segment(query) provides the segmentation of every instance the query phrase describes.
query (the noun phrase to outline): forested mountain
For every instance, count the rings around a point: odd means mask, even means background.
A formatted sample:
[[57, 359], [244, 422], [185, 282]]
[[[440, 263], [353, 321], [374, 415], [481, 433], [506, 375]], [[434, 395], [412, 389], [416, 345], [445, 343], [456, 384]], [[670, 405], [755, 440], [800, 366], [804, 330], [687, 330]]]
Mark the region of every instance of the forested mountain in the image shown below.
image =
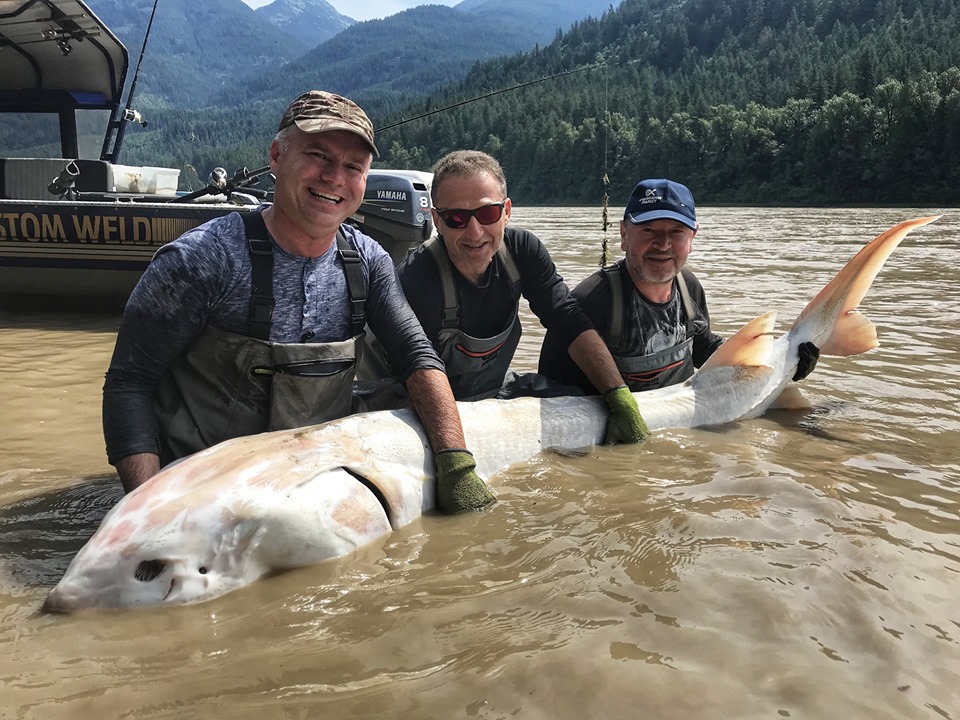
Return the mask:
[[202, 113], [184, 105], [151, 110], [148, 128], [132, 127], [126, 137], [123, 154], [126, 161], [182, 167], [181, 185], [192, 189], [215, 165], [258, 166], [265, 163], [267, 145], [285, 105], [304, 90], [321, 88], [346, 94], [361, 103], [375, 121], [404, 109], [410, 101], [464, 77], [477, 60], [493, 58], [550, 43], [575, 20], [609, 9], [609, 0], [512, 0], [471, 0], [468, 10], [437, 5], [420, 6], [387, 18], [353, 25], [296, 60], [286, 64], [258, 64], [247, 77], [238, 72]]
[[[373, 114], [405, 105], [412, 96], [423, 95], [463, 78], [477, 60], [494, 58], [507, 53], [516, 53], [534, 46], [525, 30], [485, 15], [474, 18], [454, 8], [437, 5], [414, 7], [384, 19], [356, 24], [282, 68], [266, 69], [256, 78], [252, 78], [240, 94], [228, 92], [220, 96], [215, 104], [223, 105], [238, 101], [276, 101], [279, 106], [308, 89], [322, 88], [350, 96]], [[437, 40], [448, 36], [452, 28], [464, 28], [455, 41], [437, 48]]]
[[[193, 108], [205, 106], [225, 88], [234, 87], [260, 68], [278, 67], [302, 54], [309, 47], [287, 33], [277, 28], [239, 0], [159, 0], [137, 86], [137, 105], [146, 111], [159, 107]], [[131, 74], [137, 63], [154, 4], [153, 0], [89, 0], [90, 7], [126, 46], [130, 55]]]
[[[464, 77], [475, 62], [548, 44], [575, 21], [609, 9], [609, 0], [468, 0], [465, 10], [429, 4], [383, 19], [354, 24], [307, 53], [300, 43], [274, 26], [263, 27], [271, 12], [298, 13], [297, 23], [308, 26], [333, 8], [322, 0], [280, 0], [255, 12], [238, 0], [162, 0], [159, 4], [134, 102], [150, 121], [147, 128], [132, 126], [127, 134], [122, 156], [126, 162], [180, 166], [182, 186], [192, 188], [216, 165], [262, 165], [278, 117], [289, 100], [309, 88], [323, 88], [347, 94], [362, 103], [374, 119], [401, 111], [410, 101]], [[92, 7], [129, 48], [134, 66], [153, 3], [149, 0], [89, 0]], [[45, 143], [35, 140], [24, 147], [27, 151]]]
[[297, 39], [307, 48], [312, 48], [333, 37], [354, 23], [353, 19], [341, 14], [332, 6], [323, 0], [275, 0], [271, 4], [254, 9], [256, 14], [279, 29]]
[[496, 60], [476, 67], [464, 81], [407, 110], [407, 115], [509, 85], [603, 61], [604, 67], [568, 75], [413, 122], [384, 133], [378, 140], [386, 165], [422, 168], [452, 148], [471, 147], [490, 151], [504, 162], [515, 200], [530, 203], [597, 202], [602, 195], [604, 174], [611, 179], [610, 197], [623, 200], [639, 177], [666, 175], [685, 182], [705, 201], [755, 203], [897, 203], [960, 204], [960, 6], [947, 0], [692, 0], [667, 4], [628, 0], [601, 19], [583, 21], [551, 45], [525, 55]]
[[[509, 49], [509, 37], [527, 31], [508, 21], [506, 35], [493, 35], [483, 20], [504, 17], [506, 0], [467, 0], [456, 8], [418, 8], [391, 20], [357, 23], [289, 65], [249, 60], [258, 78], [239, 81], [236, 67], [220, 105], [199, 112], [186, 106], [151, 111], [149, 128], [130, 127], [121, 161], [182, 168], [181, 189], [195, 189], [212, 167], [261, 167], [281, 110], [294, 95], [313, 86], [342, 91], [362, 101], [378, 130], [379, 166], [425, 169], [453, 148], [480, 148], [494, 153], [506, 167], [513, 200], [525, 204], [597, 203], [608, 188], [612, 205], [620, 204], [639, 177], [666, 175], [689, 184], [701, 202], [763, 203], [960, 205], [960, 5], [952, 0], [761, 0], [628, 0], [524, 53]], [[451, 82], [472, 62], [459, 52], [485, 52], [496, 57], [473, 65], [463, 80]], [[171, 72], [167, 79], [187, 85], [200, 83], [192, 74]], [[396, 122], [450, 105], [458, 106], [392, 128]], [[202, 33], [184, 30], [180, 45], [203, 42]], [[187, 12], [193, 0], [162, 0]], [[149, 0], [121, 1], [146, 12]], [[205, 0], [202, 7], [241, 2], [237, 0]], [[549, 0], [541, 4], [559, 17], [560, 10]], [[100, 8], [120, 0], [93, 0]], [[529, 6], [516, 0], [513, 11]]]
[[261, 101], [281, 105], [309, 88], [321, 88], [347, 95], [359, 102], [373, 116], [403, 109], [413, 97], [422, 96], [463, 78], [476, 62], [521, 52], [553, 41], [563, 29], [593, 14], [599, 16], [610, 6], [608, 0], [469, 0], [454, 7], [427, 5], [412, 8], [383, 19], [356, 24], [283, 67], [265, 68], [242, 89], [230, 88], [211, 104], [222, 106], [238, 102]]
[[[249, 101], [282, 102], [308, 88], [322, 87], [349, 93], [377, 107], [394, 107], [463, 77], [474, 62], [547, 44], [576, 21], [607, 10], [610, 0], [467, 0], [464, 10], [429, 4], [379, 20], [356, 24], [323, 0], [277, 0], [254, 11], [240, 0], [159, 0], [138, 85], [137, 103], [142, 109], [222, 107]], [[127, 47], [135, 67], [155, 0], [88, 0], [90, 5]]]
[[588, 17], [601, 17], [603, 13], [619, 4], [620, 0], [580, 0], [574, 3], [563, 0], [463, 0], [454, 6], [459, 11], [469, 13], [478, 19], [482, 18], [489, 24], [496, 24], [520, 28], [531, 40], [524, 49], [530, 49], [534, 43], [544, 45], [554, 40], [558, 32], [563, 33], [575, 23]]

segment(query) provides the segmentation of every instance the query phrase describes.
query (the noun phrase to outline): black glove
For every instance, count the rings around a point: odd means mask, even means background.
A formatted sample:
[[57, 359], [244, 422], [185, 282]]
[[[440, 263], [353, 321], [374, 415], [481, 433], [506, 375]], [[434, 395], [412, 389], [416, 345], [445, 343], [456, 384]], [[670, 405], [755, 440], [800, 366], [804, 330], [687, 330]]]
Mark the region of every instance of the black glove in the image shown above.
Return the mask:
[[798, 358], [797, 369], [793, 377], [793, 381], [799, 381], [805, 378], [815, 369], [820, 353], [819, 348], [811, 342], [804, 342], [799, 345], [798, 350]]

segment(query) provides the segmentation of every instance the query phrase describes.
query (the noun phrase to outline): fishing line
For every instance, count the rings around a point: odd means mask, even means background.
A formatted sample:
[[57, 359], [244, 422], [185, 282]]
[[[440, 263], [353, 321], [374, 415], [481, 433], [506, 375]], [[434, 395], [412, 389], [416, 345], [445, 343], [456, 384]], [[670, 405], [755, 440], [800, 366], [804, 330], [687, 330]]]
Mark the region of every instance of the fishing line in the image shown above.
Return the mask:
[[603, 66], [604, 72], [604, 171], [602, 179], [604, 189], [602, 201], [602, 249], [599, 264], [601, 268], [606, 267], [608, 260], [608, 239], [607, 232], [609, 224], [608, 218], [609, 194], [608, 152], [610, 119], [608, 105], [608, 79], [607, 66], [604, 62]]
[[439, 108], [409, 118], [405, 118], [398, 121], [376, 129], [375, 132], [381, 132], [420, 119], [442, 112], [459, 107], [503, 93], [519, 89], [542, 82], [564, 76], [602, 67], [606, 68], [607, 63], [603, 62], [570, 70], [492, 91], [488, 93]]

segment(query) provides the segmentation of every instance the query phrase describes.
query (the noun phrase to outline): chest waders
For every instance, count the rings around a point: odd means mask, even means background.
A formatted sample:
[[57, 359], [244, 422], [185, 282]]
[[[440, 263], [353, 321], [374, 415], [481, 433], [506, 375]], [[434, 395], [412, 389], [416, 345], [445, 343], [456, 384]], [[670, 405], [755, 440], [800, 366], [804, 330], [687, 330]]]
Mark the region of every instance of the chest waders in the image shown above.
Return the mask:
[[[625, 382], [632, 392], [656, 389], [685, 381], [694, 374], [692, 346], [695, 333], [695, 323], [696, 311], [683, 275], [678, 273], [675, 280], [675, 285], [680, 295], [687, 319], [684, 339], [676, 345], [648, 355], [632, 356], [622, 356], [626, 304], [625, 289], [619, 264], [603, 270], [611, 287], [611, 311], [607, 344], [613, 358]], [[633, 290], [632, 281], [627, 288]]]
[[161, 380], [154, 398], [160, 425], [160, 466], [233, 437], [315, 424], [342, 417], [351, 413], [351, 389], [365, 322], [366, 291], [359, 254], [338, 230], [337, 247], [344, 265], [351, 304], [351, 339], [337, 342], [309, 344], [269, 342], [275, 303], [273, 292], [273, 248], [260, 212], [243, 213], [252, 266], [252, 291], [248, 335], [240, 335], [208, 326], [198, 339], [177, 358]]
[[[459, 303], [450, 260], [442, 241], [435, 236], [424, 243], [436, 262], [441, 280], [443, 308], [441, 327], [437, 340], [437, 353], [445, 365], [447, 376], [456, 399], [462, 401], [479, 400], [494, 397], [501, 387], [520, 340], [522, 329], [518, 316], [519, 301], [515, 307], [511, 322], [501, 333], [489, 338], [475, 338], [459, 330]], [[518, 292], [520, 277], [514, 258], [502, 243], [497, 253], [513, 292]]]

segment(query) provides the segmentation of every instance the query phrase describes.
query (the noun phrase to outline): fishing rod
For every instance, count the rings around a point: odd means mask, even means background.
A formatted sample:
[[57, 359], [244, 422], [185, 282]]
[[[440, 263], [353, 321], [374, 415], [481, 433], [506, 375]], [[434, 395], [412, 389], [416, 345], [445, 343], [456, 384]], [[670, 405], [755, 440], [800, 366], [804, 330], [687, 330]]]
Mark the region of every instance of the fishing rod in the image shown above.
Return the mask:
[[[594, 69], [603, 68], [604, 72], [604, 116], [609, 119], [609, 110], [607, 105], [609, 92], [606, 62], [600, 62], [581, 67], [507, 87], [420, 114], [413, 117], [404, 119], [377, 129], [378, 133], [420, 119], [500, 94], [568, 75]], [[599, 267], [607, 267], [610, 255], [607, 234], [609, 224], [609, 189], [610, 183], [608, 169], [608, 135], [605, 129], [604, 140], [604, 172], [602, 180], [604, 190], [602, 200], [602, 228], [603, 236], [599, 261]]]
[[[606, 63], [602, 62], [573, 69], [506, 87], [467, 99], [408, 118], [375, 129], [375, 134], [408, 123], [500, 94], [516, 90], [545, 81], [597, 68], [606, 67]], [[245, 167], [240, 169], [232, 179], [226, 181], [223, 169], [218, 167], [212, 174], [207, 186], [186, 196], [174, 199], [178, 202], [195, 199], [211, 193], [237, 190], [247, 187], [259, 177], [269, 171], [270, 165], [250, 171]]]
[[606, 66], [606, 63], [603, 62], [570, 70], [492, 91], [488, 93], [468, 99], [446, 106], [429, 111], [413, 117], [403, 119], [375, 130], [375, 132], [381, 132], [420, 119], [497, 95], [560, 77]]
[[147, 123], [142, 117], [139, 112], [132, 109], [132, 103], [148, 40], [152, 27], [159, 0], [154, 1], [135, 71], [128, 94], [126, 106], [118, 118], [113, 121], [117, 133], [112, 152], [106, 155], [106, 140], [103, 154], [103, 159], [113, 162], [117, 161], [125, 130], [127, 121], [135, 121], [146, 127]]

